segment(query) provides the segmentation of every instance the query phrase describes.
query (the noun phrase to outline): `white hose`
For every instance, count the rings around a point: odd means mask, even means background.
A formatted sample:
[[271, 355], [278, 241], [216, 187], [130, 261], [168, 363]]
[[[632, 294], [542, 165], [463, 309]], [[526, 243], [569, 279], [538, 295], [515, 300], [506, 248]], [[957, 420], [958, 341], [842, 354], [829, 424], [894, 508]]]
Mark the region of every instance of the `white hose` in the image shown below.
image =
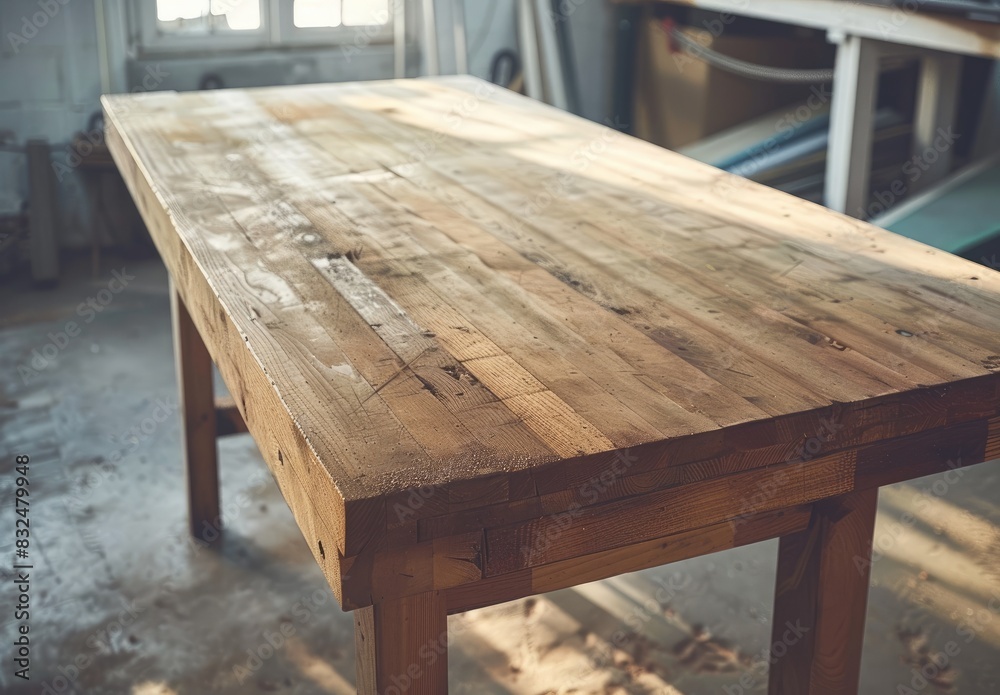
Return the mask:
[[675, 41], [688, 53], [720, 69], [752, 79], [790, 83], [819, 83], [833, 81], [834, 69], [807, 69], [781, 68], [759, 65], [719, 53], [702, 45], [676, 28], [669, 30], [669, 37]]

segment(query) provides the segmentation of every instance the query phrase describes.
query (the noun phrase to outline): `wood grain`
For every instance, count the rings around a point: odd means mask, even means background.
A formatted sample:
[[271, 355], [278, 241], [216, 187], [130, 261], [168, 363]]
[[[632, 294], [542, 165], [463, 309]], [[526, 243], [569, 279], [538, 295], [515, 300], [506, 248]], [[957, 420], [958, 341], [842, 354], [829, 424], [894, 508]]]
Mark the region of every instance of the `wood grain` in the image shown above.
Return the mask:
[[443, 595], [436, 591], [400, 599], [387, 601], [355, 612], [355, 639], [357, 670], [357, 687], [359, 695], [387, 695], [391, 693], [407, 693], [413, 695], [441, 695], [448, 692], [447, 649], [448, 645], [446, 608]]
[[233, 396], [235, 411], [257, 442], [325, 575], [346, 608], [510, 579], [580, 558], [627, 548], [940, 470], [958, 456], [964, 466], [997, 455], [1000, 414], [1000, 274], [467, 77], [105, 97], [107, 142], [196, 327]]
[[517, 599], [525, 596], [553, 591], [682, 560], [795, 533], [807, 529], [811, 516], [811, 506], [802, 506], [749, 516], [738, 524], [724, 522], [637, 543], [625, 547], [585, 554], [573, 558], [509, 573], [477, 582], [457, 585], [445, 592], [449, 613], [456, 613]]

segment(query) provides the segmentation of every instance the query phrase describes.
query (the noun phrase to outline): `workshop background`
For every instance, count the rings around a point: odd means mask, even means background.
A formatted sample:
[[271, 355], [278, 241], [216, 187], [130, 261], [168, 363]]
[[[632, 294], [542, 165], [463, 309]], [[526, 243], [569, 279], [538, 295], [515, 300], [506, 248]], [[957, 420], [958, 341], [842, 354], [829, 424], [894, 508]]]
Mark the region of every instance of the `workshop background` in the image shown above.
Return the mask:
[[[832, 79], [841, 38], [812, 16], [835, 4], [863, 14], [862, 4], [837, 0], [798, 0], [810, 22], [781, 23], [750, 14], [750, 4], [735, 1], [733, 13], [693, 7], [697, 3], [510, 0], [406, 3], [402, 10], [384, 0], [4, 0], [0, 5], [0, 556], [13, 557], [15, 455], [30, 452], [33, 543], [40, 553], [32, 571], [32, 682], [13, 676], [14, 614], [0, 617], [0, 693], [159, 695], [270, 693], [339, 695], [354, 692], [354, 621], [339, 609], [249, 434], [219, 440], [226, 536], [211, 550], [188, 539], [167, 276], [102, 139], [101, 93], [236, 88], [469, 72], [598, 122], [968, 258], [988, 268], [1000, 269], [1000, 49], [995, 2], [941, 13], [956, 26], [927, 46], [887, 51], [878, 60], [869, 108], [871, 153], [861, 190], [839, 191], [829, 178], [859, 163], [831, 164]], [[765, 692], [777, 540], [451, 617], [451, 692], [538, 695], [556, 693], [708, 695]], [[985, 463], [881, 490], [861, 693], [1000, 693], [1000, 468]], [[15, 602], [15, 575], [6, 559], [0, 566], [4, 610]], [[909, 5], [900, 3], [886, 38], [912, 31]], [[781, 70], [816, 70], [813, 83], [789, 79]], [[777, 80], [746, 76], [755, 64], [777, 71]]]

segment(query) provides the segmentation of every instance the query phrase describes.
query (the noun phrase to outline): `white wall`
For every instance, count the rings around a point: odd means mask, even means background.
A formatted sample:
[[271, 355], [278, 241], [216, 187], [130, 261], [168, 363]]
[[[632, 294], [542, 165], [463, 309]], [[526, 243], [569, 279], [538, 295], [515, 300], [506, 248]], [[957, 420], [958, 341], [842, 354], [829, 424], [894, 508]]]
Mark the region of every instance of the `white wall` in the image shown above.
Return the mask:
[[[19, 145], [32, 138], [44, 138], [53, 143], [53, 148], [64, 147], [74, 132], [84, 128], [90, 113], [97, 109], [100, 90], [100, 76], [93, 0], [57, 0], [40, 5], [36, 0], [6, 0], [0, 4], [0, 131], [8, 131], [7, 139]], [[27, 194], [24, 154], [0, 151], [0, 212], [17, 211]], [[66, 203], [64, 211], [68, 240], [77, 240], [85, 230], [81, 190], [73, 181], [59, 190]]]
[[[3, 38], [0, 54], [0, 128], [12, 129], [21, 140], [33, 137], [44, 137], [52, 140], [65, 139], [66, 135], [85, 121], [89, 112], [96, 107], [100, 88], [94, 8], [93, 0], [64, 0], [65, 6], [57, 0], [50, 2], [57, 9], [51, 18], [40, 9], [36, 1], [13, 0], [0, 3], [0, 32]], [[34, 18], [45, 18], [45, 24], [36, 23]]]

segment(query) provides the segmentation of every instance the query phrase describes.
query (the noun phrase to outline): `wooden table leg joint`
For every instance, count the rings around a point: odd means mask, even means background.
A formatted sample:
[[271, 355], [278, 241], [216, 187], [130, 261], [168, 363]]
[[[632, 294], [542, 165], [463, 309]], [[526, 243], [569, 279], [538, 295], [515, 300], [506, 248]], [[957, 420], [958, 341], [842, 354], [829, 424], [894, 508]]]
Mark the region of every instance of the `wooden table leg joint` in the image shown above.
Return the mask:
[[447, 610], [443, 592], [435, 591], [386, 601], [354, 611], [357, 670], [357, 687], [359, 695], [389, 695], [397, 693], [411, 695], [444, 695], [448, 689], [447, 651], [448, 647]]
[[857, 692], [868, 595], [871, 551], [878, 491], [872, 488], [828, 499], [814, 505], [811, 522], [808, 529], [780, 538], [772, 634], [769, 691], [770, 695], [844, 695]]
[[215, 399], [215, 409], [216, 435], [220, 437], [235, 434], [248, 433], [248, 428], [234, 400], [231, 396], [224, 396]]

